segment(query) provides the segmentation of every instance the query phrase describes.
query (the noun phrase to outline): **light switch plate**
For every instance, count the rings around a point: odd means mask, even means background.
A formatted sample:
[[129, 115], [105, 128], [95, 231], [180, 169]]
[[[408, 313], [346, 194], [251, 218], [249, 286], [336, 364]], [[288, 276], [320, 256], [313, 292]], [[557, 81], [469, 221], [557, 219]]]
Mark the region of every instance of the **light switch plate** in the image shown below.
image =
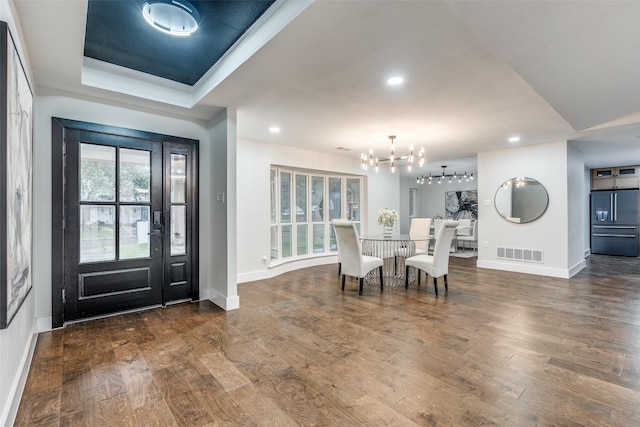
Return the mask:
[[221, 193], [217, 193], [216, 198], [217, 202], [222, 202], [222, 204], [225, 200], [225, 193], [223, 192]]

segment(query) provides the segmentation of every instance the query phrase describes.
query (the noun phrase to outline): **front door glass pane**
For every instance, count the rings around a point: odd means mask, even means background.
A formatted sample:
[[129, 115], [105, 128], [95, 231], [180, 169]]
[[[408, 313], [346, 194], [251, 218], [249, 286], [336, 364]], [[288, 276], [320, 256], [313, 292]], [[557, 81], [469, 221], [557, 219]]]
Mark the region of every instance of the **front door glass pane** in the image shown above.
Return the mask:
[[296, 255], [303, 255], [307, 254], [308, 250], [308, 240], [307, 236], [308, 232], [308, 227], [305, 223], [304, 225], [297, 225], [297, 250]]
[[325, 225], [323, 224], [313, 224], [313, 253], [324, 253], [324, 239], [325, 233], [324, 235]]
[[282, 256], [283, 258], [292, 256], [292, 225], [283, 225], [282, 228]]
[[312, 193], [311, 197], [312, 209], [312, 222], [324, 222], [324, 205], [323, 201], [324, 197], [324, 177], [312, 176]]
[[296, 222], [307, 222], [307, 214], [306, 210], [307, 202], [307, 175], [300, 175], [296, 174]]
[[149, 245], [149, 218], [150, 206], [120, 206], [119, 227], [119, 259], [146, 258], [150, 256]]
[[150, 195], [150, 177], [151, 173], [150, 162], [150, 152], [139, 150], [125, 149], [121, 148], [119, 161], [120, 167], [120, 187], [119, 198], [121, 202], [148, 202]]
[[329, 220], [337, 219], [341, 219], [341, 178], [329, 178]]
[[80, 145], [80, 201], [115, 201], [115, 195], [116, 151], [115, 147], [104, 146], [82, 143]]
[[291, 174], [287, 172], [281, 172], [280, 176], [281, 184], [281, 192], [280, 190], [281, 200], [280, 206], [281, 212], [281, 223], [291, 223], [291, 201], [291, 194], [290, 190], [291, 186]]
[[360, 221], [360, 179], [355, 179], [347, 178], [347, 185], [346, 183], [347, 191], [347, 219], [354, 221]]
[[109, 261], [115, 260], [115, 206], [95, 205], [81, 205], [80, 210], [80, 262], [84, 263], [88, 262]]
[[170, 219], [170, 229], [171, 255], [182, 255], [186, 253], [186, 206], [171, 206]]
[[171, 203], [186, 203], [186, 155], [178, 154], [171, 154]]

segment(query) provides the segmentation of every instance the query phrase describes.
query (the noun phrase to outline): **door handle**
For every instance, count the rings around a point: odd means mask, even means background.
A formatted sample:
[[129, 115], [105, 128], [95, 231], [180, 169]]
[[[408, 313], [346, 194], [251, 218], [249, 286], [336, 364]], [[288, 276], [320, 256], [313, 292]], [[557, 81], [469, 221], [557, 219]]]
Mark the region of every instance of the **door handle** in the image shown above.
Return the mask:
[[617, 221], [617, 193], [614, 193], [614, 209], [615, 207], [614, 214], [614, 222]]

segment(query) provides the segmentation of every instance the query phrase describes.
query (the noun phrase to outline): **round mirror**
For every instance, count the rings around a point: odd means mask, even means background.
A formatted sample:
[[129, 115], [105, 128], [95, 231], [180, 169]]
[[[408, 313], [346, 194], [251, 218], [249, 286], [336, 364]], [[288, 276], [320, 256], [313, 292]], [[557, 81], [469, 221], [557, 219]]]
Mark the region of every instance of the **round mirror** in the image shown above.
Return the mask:
[[548, 194], [545, 188], [541, 183], [534, 179], [526, 177], [517, 177], [509, 180], [503, 183], [496, 192], [494, 202], [495, 207], [498, 213], [506, 220], [515, 223], [528, 223], [534, 221], [542, 216], [547, 209], [549, 200]]

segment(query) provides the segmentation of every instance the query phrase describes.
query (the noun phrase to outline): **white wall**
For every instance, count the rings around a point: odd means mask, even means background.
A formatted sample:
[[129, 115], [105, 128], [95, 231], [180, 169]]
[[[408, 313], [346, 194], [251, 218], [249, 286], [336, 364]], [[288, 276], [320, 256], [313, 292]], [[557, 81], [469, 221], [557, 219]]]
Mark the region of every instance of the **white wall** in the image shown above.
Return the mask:
[[376, 174], [373, 170], [363, 172], [357, 159], [274, 144], [239, 139], [237, 149], [238, 168], [237, 177], [237, 260], [238, 282], [245, 282], [274, 276], [294, 269], [337, 261], [335, 256], [317, 258], [309, 260], [292, 262], [272, 267], [262, 261], [263, 255], [270, 259], [270, 165], [278, 165], [344, 174], [366, 175], [362, 197], [363, 206], [367, 207], [362, 213], [362, 233], [381, 233], [382, 229], [377, 223], [376, 216], [377, 210], [384, 207], [399, 209], [399, 176], [383, 170]]
[[[200, 278], [201, 299], [208, 298], [226, 310], [239, 308], [239, 298], [237, 294], [236, 204], [236, 130], [235, 111], [229, 109], [211, 120], [209, 134], [210, 144], [201, 145], [200, 154], [200, 240], [200, 272], [206, 279]], [[211, 225], [206, 229], [201, 228], [204, 220]]]
[[[559, 277], [569, 277], [582, 267], [578, 261], [574, 245], [582, 244], [572, 242], [570, 250], [569, 238], [582, 242], [582, 234], [577, 240], [574, 227], [579, 227], [583, 231], [582, 222], [576, 221], [580, 225], [571, 225], [571, 234], [569, 228], [570, 215], [582, 216], [584, 200], [578, 195], [582, 193], [578, 181], [582, 180], [583, 169], [579, 167], [580, 159], [576, 152], [569, 154], [567, 141], [488, 152], [478, 154], [479, 236], [479, 246], [478, 267], [498, 269]], [[541, 218], [533, 222], [525, 224], [516, 224], [508, 222], [498, 215], [493, 206], [494, 193], [502, 183], [511, 178], [524, 176], [536, 179], [544, 185], [549, 195], [549, 207]], [[544, 264], [496, 259], [496, 247], [506, 247], [541, 250], [544, 254]], [[573, 176], [569, 180], [569, 172]]]
[[[34, 254], [33, 262], [32, 283], [33, 287], [8, 327], [0, 331], [0, 426], [11, 426], [13, 423], [28, 370], [35, 341], [34, 331], [36, 325], [34, 311], [38, 283], [42, 281], [42, 277], [36, 276], [35, 269], [37, 262]], [[14, 39], [18, 53], [23, 62], [29, 81], [33, 83], [29, 62], [22, 44], [21, 30], [18, 26], [15, 12], [6, 0], [0, 0], [0, 19], [6, 22]], [[37, 236], [39, 230], [34, 216], [34, 225], [33, 236]], [[0, 248], [0, 256], [6, 256], [6, 248]], [[34, 179], [37, 172], [37, 165], [34, 165]], [[37, 202], [37, 197], [34, 197], [34, 206]], [[37, 150], [34, 149], [34, 157]], [[34, 212], [37, 212], [37, 205]]]
[[585, 179], [584, 172], [585, 168], [584, 159], [584, 154], [572, 144], [568, 142], [567, 147], [567, 165], [568, 173], [567, 177], [568, 197], [567, 205], [568, 211], [567, 223], [568, 233], [568, 260], [569, 276], [573, 276], [578, 271], [582, 269], [586, 264], [585, 260], [584, 233], [589, 217], [585, 215], [585, 205], [589, 205], [588, 198], [585, 201]]

